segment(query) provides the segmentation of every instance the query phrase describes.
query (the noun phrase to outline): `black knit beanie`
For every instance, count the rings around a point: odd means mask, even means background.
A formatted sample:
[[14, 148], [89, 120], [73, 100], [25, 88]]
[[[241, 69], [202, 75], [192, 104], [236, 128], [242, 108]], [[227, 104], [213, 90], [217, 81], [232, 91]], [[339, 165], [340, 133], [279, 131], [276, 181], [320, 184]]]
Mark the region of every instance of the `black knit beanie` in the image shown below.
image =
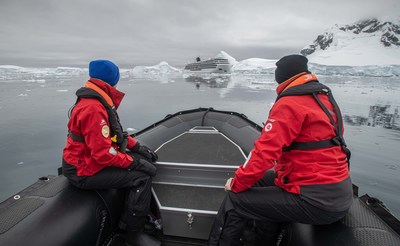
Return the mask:
[[285, 56], [279, 60], [276, 64], [277, 67], [275, 71], [275, 79], [279, 84], [300, 73], [305, 72], [310, 73], [308, 70], [308, 65], [307, 67], [308, 59], [304, 56], [294, 54], [296, 55], [291, 55]]

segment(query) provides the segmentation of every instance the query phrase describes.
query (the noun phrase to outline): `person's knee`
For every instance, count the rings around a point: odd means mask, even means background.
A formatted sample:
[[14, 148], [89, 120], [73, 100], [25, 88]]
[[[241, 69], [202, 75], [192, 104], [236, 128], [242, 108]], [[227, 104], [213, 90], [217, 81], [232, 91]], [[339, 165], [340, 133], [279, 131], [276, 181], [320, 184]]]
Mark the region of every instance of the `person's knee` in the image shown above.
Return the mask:
[[148, 175], [146, 175], [143, 180], [145, 188], [146, 187], [151, 187], [152, 181], [152, 177]]
[[238, 197], [238, 194], [233, 192], [228, 192], [226, 197], [224, 201], [224, 205], [226, 206], [227, 211], [230, 210], [234, 209], [235, 207], [234, 203], [238, 200], [237, 195]]
[[130, 176], [130, 186], [133, 187], [151, 187], [152, 181], [152, 177], [149, 175], [145, 173], [141, 172], [133, 172]]

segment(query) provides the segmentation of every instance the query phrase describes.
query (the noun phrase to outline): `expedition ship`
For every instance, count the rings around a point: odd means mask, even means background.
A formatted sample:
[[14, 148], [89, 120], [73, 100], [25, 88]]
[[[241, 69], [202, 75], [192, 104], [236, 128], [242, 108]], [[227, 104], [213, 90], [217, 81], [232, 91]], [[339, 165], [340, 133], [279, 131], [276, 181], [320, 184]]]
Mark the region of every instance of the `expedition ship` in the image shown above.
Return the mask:
[[219, 73], [230, 74], [231, 72], [231, 65], [228, 60], [229, 59], [217, 57], [210, 59], [202, 61], [201, 61], [200, 57], [196, 57], [196, 62], [187, 64], [184, 69], [186, 71], [192, 72], [213, 73]]

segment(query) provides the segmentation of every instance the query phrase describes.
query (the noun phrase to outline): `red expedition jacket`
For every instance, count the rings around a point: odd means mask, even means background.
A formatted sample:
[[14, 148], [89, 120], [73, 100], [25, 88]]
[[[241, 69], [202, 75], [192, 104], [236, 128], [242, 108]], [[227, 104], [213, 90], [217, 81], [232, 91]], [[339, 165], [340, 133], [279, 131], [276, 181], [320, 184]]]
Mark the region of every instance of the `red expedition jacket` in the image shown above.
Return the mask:
[[[311, 94], [301, 96], [288, 96], [280, 98], [273, 106], [259, 138], [254, 142], [254, 147], [245, 163], [239, 167], [232, 182], [232, 192], [238, 192], [245, 191], [262, 178], [266, 170], [273, 168], [276, 175], [275, 184], [288, 192], [296, 194], [303, 194], [303, 187], [325, 187], [315, 196], [315, 189], [310, 190], [311, 198], [318, 201], [322, 208], [325, 198], [324, 190], [334, 190], [331, 198], [346, 196], [346, 200], [351, 200], [351, 184], [346, 155], [340, 146], [308, 150], [291, 150], [283, 152], [284, 147], [290, 146], [292, 142], [309, 142], [330, 139], [336, 136], [334, 129], [328, 118]], [[316, 80], [316, 76], [309, 74], [301, 74], [279, 85], [277, 89], [278, 95], [285, 89], [293, 85], [303, 84], [311, 80]], [[333, 106], [326, 95], [320, 93], [319, 98], [332, 114], [336, 122], [338, 117], [333, 114]], [[329, 185], [344, 183], [337, 188]], [[342, 206], [339, 210], [345, 209], [350, 205], [346, 204]]]
[[[110, 131], [110, 125], [107, 112], [105, 108], [99, 100], [95, 98], [80, 98], [73, 109], [68, 125], [68, 130], [75, 135], [84, 137], [84, 142], [74, 141], [69, 135], [67, 138], [67, 143], [63, 151], [63, 157], [65, 162], [76, 167], [78, 176], [92, 176], [108, 166], [113, 166], [123, 168], [129, 167], [133, 161], [132, 157], [124, 153], [119, 152], [117, 144], [111, 140]], [[119, 106], [125, 94], [119, 91], [115, 88], [100, 80], [92, 78], [89, 80], [103, 91], [109, 96], [116, 109]], [[127, 148], [133, 147], [137, 142], [129, 135], [128, 140]]]

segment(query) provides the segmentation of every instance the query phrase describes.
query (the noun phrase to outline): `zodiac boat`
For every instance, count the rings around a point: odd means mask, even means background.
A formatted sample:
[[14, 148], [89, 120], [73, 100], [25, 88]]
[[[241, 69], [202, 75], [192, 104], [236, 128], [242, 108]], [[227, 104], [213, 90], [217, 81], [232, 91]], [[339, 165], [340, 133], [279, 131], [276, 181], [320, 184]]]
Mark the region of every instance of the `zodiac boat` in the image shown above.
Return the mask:
[[[262, 128], [242, 114], [235, 112], [221, 111], [210, 108], [198, 108], [172, 114], [133, 135], [137, 140], [155, 150], [160, 157], [156, 164], [158, 171], [153, 180], [151, 213], [148, 218], [145, 230], [161, 241], [163, 245], [171, 246], [186, 245], [206, 245], [208, 235], [219, 207], [225, 195], [224, 186], [226, 179], [233, 176], [236, 169], [245, 159], [253, 147], [253, 143], [259, 136]], [[84, 191], [71, 186], [59, 170], [59, 175], [42, 177], [38, 181], [0, 204], [0, 245], [28, 245], [32, 246], [55, 245], [59, 246], [76, 245], [117, 245], [119, 239], [117, 225], [124, 199], [123, 191], [111, 190]], [[400, 245], [400, 221], [392, 215], [378, 199], [365, 195], [358, 197], [357, 186], [354, 186], [354, 203], [346, 216], [338, 222], [328, 225], [311, 225], [296, 223], [288, 223], [283, 228], [277, 245], [288, 246], [301, 245], [305, 246], [324, 245]]]

